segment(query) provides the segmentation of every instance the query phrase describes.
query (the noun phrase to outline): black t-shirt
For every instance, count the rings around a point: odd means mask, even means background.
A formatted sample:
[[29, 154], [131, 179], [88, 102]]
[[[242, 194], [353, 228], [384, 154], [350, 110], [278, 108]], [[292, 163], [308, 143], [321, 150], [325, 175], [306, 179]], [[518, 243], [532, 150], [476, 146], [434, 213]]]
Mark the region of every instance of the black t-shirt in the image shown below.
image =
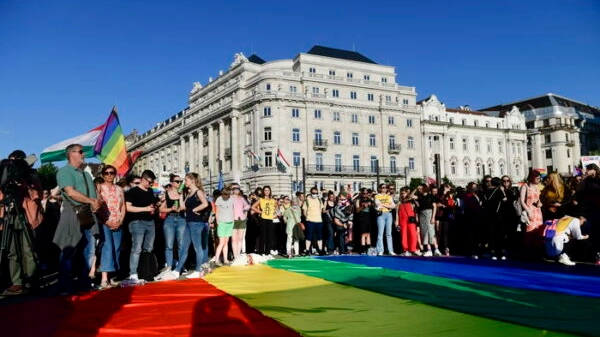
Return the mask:
[[419, 206], [419, 210], [432, 209], [433, 209], [433, 205], [435, 202], [435, 197], [432, 195], [428, 193], [427, 195], [420, 195], [418, 199]]
[[[125, 195], [125, 201], [131, 203], [132, 206], [139, 207], [145, 207], [156, 204], [157, 200], [151, 188], [145, 191], [137, 186], [130, 189]], [[149, 221], [153, 220], [153, 213], [149, 212], [127, 212], [127, 217], [129, 221], [141, 220], [145, 221]]]

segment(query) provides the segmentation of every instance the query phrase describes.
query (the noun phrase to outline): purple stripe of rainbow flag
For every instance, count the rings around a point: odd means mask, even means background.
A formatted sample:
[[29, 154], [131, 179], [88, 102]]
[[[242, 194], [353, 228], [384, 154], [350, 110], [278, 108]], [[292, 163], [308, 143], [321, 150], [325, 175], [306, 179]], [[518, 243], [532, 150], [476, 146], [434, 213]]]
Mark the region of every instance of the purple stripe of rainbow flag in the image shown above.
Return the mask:
[[94, 150], [98, 158], [105, 164], [111, 165], [115, 167], [119, 176], [124, 176], [129, 169], [130, 163], [127, 153], [124, 136], [118, 119], [116, 106], [115, 108], [114, 106], [105, 124], [105, 126], [96, 143]]

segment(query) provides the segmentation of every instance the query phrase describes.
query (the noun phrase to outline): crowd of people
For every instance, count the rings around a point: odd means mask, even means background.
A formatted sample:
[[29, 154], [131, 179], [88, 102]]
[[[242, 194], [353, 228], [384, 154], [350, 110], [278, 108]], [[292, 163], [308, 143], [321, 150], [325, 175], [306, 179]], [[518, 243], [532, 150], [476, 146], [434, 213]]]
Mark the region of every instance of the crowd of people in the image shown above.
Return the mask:
[[[41, 204], [46, 215], [35, 244], [42, 270], [56, 268], [59, 274], [57, 291], [61, 293], [93, 287], [103, 289], [113, 287], [120, 277], [131, 284], [144, 283], [137, 274], [142, 252], [155, 252], [161, 269], [154, 281], [202, 277], [214, 267], [230, 264], [244, 254], [253, 253], [292, 258], [297, 256], [353, 254], [418, 256], [424, 257], [458, 255], [496, 260], [550, 258], [566, 265], [573, 265], [572, 259], [583, 261], [593, 260], [600, 249], [598, 242], [600, 221], [600, 173], [597, 164], [588, 164], [584, 176], [570, 177], [565, 183], [559, 174], [552, 172], [542, 179], [541, 173], [532, 169], [523, 185], [515, 184], [509, 176], [497, 177], [485, 176], [481, 183], [471, 182], [465, 188], [448, 185], [421, 185], [414, 189], [381, 183], [375, 191], [365, 188], [354, 194], [343, 191], [336, 193], [311, 187], [307, 195], [301, 192], [290, 195], [275, 195], [269, 186], [258, 187], [246, 195], [237, 182], [210, 193], [205, 190], [197, 173], [171, 174], [163, 192], [159, 195], [152, 189], [157, 176], [150, 170], [116, 181], [116, 167], [105, 165], [96, 179], [82, 169], [83, 151], [81, 145], [73, 144], [66, 148], [68, 162], [57, 174], [58, 187], [54, 192], [44, 191]], [[86, 206], [93, 212], [95, 222], [84, 226], [81, 219]], [[3, 294], [21, 294], [22, 282], [14, 282]]]

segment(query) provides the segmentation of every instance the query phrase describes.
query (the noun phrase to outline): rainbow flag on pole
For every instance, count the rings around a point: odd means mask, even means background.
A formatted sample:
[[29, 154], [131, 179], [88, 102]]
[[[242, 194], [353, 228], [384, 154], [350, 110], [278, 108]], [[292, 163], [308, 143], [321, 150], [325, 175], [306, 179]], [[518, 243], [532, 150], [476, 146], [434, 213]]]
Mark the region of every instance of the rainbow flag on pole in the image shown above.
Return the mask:
[[114, 166], [117, 170], [117, 173], [120, 177], [126, 175], [130, 168], [131, 164], [131, 158], [128, 156], [125, 144], [125, 139], [118, 119], [116, 106], [115, 108], [114, 106], [95, 145], [94, 150], [97, 158], [105, 164]]

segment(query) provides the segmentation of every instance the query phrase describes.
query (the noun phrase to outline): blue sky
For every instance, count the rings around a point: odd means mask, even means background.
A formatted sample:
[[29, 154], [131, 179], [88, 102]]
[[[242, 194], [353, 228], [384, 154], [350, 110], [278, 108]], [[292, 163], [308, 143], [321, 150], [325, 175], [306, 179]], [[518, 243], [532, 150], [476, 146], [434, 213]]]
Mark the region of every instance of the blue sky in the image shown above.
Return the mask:
[[467, 104], [476, 109], [552, 92], [595, 106], [600, 105], [600, 2], [595, 0], [499, 1], [378, 1], [164, 1], [62, 1], [0, 0], [0, 159], [17, 148], [39, 155], [44, 148], [84, 132], [104, 122], [113, 105], [118, 105], [121, 124], [126, 134], [135, 129], [143, 132], [184, 108], [193, 82], [207, 83], [209, 77], [217, 77], [219, 70], [227, 70], [236, 52], [255, 53], [267, 60], [290, 59], [316, 44], [357, 51], [379, 63], [396, 67], [398, 84], [416, 87], [419, 100], [435, 93], [449, 108]]

